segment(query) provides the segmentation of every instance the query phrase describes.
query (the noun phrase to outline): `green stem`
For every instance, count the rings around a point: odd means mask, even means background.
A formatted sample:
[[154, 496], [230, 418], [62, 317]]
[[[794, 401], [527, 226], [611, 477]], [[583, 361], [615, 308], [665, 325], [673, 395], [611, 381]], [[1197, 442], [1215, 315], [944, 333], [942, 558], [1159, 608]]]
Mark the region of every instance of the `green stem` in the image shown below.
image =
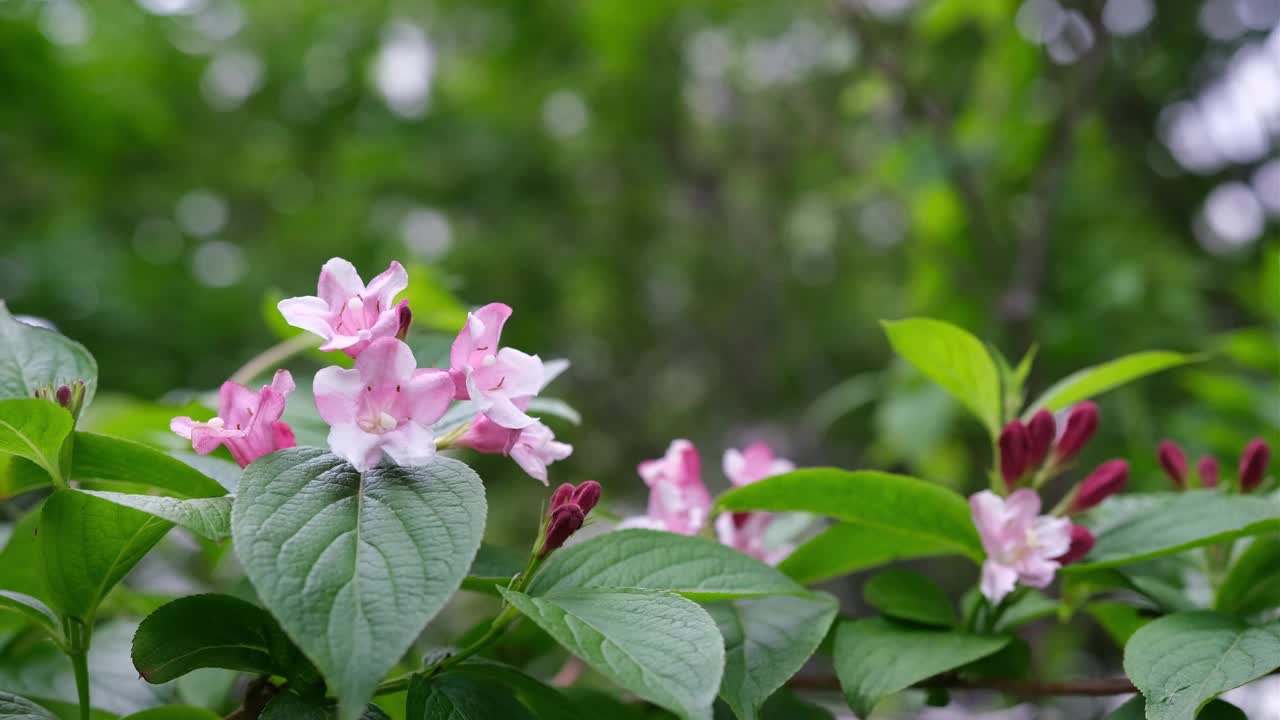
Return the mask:
[[259, 375], [294, 355], [319, 346], [320, 338], [304, 332], [268, 348], [249, 360], [231, 376], [230, 380], [242, 385], [246, 385]]
[[91, 632], [80, 620], [73, 618], [64, 618], [64, 632], [67, 638], [68, 654], [72, 662], [80, 709], [79, 715], [81, 720], [89, 720], [91, 712], [89, 678], [87, 660]]

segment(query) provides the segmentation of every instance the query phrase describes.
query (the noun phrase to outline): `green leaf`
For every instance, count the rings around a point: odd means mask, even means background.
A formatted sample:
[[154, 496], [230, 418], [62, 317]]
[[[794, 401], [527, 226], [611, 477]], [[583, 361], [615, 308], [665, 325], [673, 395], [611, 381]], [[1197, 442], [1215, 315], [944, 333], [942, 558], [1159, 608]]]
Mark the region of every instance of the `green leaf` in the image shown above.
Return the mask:
[[0, 591], [0, 610], [9, 610], [23, 615], [27, 620], [35, 623], [53, 638], [60, 640], [62, 636], [60, 625], [60, 621], [52, 610], [37, 598], [21, 593], [9, 591]]
[[163, 706], [132, 714], [121, 720], [221, 720], [221, 716], [206, 709], [186, 706]]
[[1280, 666], [1280, 622], [1254, 627], [1239, 618], [1209, 611], [1200, 611], [1169, 615], [1153, 621], [1136, 632], [1125, 647], [1124, 658], [1125, 672], [1147, 700], [1146, 713], [1148, 720], [1192, 720], [1200, 708], [1217, 695], [1263, 676]]
[[944, 590], [929, 578], [918, 573], [902, 569], [892, 569], [876, 574], [863, 587], [863, 596], [866, 602], [887, 616], [928, 625], [947, 627], [957, 624], [958, 620], [953, 607]]
[[164, 605], [146, 618], [139, 627], [132, 644], [132, 661], [139, 674], [150, 683], [164, 683], [197, 669], [211, 667], [313, 681], [319, 676], [266, 611], [250, 603], [227, 595], [205, 594], [181, 598]]
[[1024, 593], [1003, 610], [994, 626], [995, 632], [1002, 632], [1056, 614], [1060, 607], [1060, 603], [1056, 600], [1049, 598], [1037, 591], [1027, 588]]
[[357, 717], [380, 681], [460, 585], [481, 543], [486, 509], [481, 479], [463, 463], [440, 456], [423, 467], [380, 466], [362, 474], [329, 452], [314, 448], [294, 448], [267, 455], [246, 468], [232, 509], [233, 546], [262, 601], [291, 638], [318, 667], [339, 699], [341, 719]]
[[42, 506], [38, 505], [26, 513], [15, 525], [4, 548], [0, 552], [0, 588], [34, 597], [49, 605], [50, 596], [43, 570], [39, 546], [39, 533], [40, 517]]
[[807, 585], [899, 560], [950, 554], [954, 552], [951, 543], [920, 535], [912, 531], [900, 532], [882, 527], [841, 523], [837, 523], [826, 529], [797, 548], [778, 565], [778, 569], [797, 581]]
[[59, 720], [53, 713], [23, 697], [6, 692], [0, 690], [0, 720]]
[[463, 589], [479, 592], [485, 592], [497, 595], [497, 585], [507, 586], [513, 576], [523, 571], [527, 560], [519, 554], [506, 548], [485, 543], [482, 544], [462, 585]]
[[[847, 471], [829, 468], [815, 468], [794, 471], [731, 490], [716, 500], [718, 509], [736, 511], [761, 510], [780, 512], [808, 512], [831, 517], [874, 532], [865, 536], [883, 555], [919, 554], [923, 547], [963, 555], [979, 563], [984, 556], [966, 501], [954, 491], [910, 477], [875, 471]], [[828, 546], [831, 551], [865, 560], [868, 550], [857, 547], [844, 549]], [[841, 564], [832, 558], [831, 565]]]
[[1057, 411], [1148, 375], [1167, 369], [1199, 361], [1203, 356], [1164, 351], [1146, 351], [1125, 356], [1112, 361], [1080, 370], [1059, 381], [1043, 393], [1024, 413], [1024, 417], [1029, 417], [1041, 408]]
[[126, 507], [132, 508], [183, 527], [196, 535], [214, 542], [220, 542], [230, 537], [230, 520], [233, 497], [229, 496], [192, 498], [184, 500], [176, 498], [148, 495], [129, 494], [107, 491], [71, 491], [84, 493]]
[[[259, 717], [259, 720], [333, 720], [339, 716], [334, 706], [325, 702], [323, 697], [304, 698], [292, 692], [285, 692], [270, 702]], [[376, 705], [371, 704], [357, 709], [357, 713], [354, 717], [359, 720], [391, 720], [386, 712]]]
[[75, 490], [57, 490], [46, 502], [41, 513], [39, 540], [50, 596], [50, 605], [62, 615], [90, 622], [98, 605], [110, 589], [173, 527], [170, 523], [138, 511]]
[[850, 708], [859, 716], [866, 717], [881, 699], [935, 675], [957, 668], [997, 652], [1011, 640], [1007, 635], [977, 635], [960, 632], [898, 625], [880, 617], [845, 622], [838, 626], [835, 644], [835, 661], [836, 671]]
[[725, 667], [720, 694], [741, 720], [758, 718], [764, 702], [802, 667], [823, 641], [838, 609], [835, 598], [826, 594], [814, 594], [807, 596], [776, 596], [711, 603], [704, 606], [718, 626], [725, 643]]
[[7, 500], [29, 491], [49, 487], [52, 483], [52, 479], [49, 473], [42, 467], [31, 461], [19, 456], [0, 453], [0, 500]]
[[945, 389], [981, 420], [993, 437], [999, 433], [1001, 413], [1001, 388], [999, 371], [983, 343], [967, 331], [945, 322], [927, 318], [915, 318], [898, 321], [881, 321], [895, 351], [924, 374]]
[[629, 529], [604, 534], [553, 553], [528, 587], [528, 594], [539, 595], [579, 588], [621, 587], [672, 591], [694, 600], [719, 600], [753, 596], [804, 592], [803, 588], [774, 568], [746, 555], [709, 539], [643, 529]]
[[408, 692], [406, 720], [487, 720], [499, 718], [514, 720], [534, 720], [534, 715], [519, 702], [508, 688], [492, 680], [467, 674], [448, 673], [429, 679], [417, 674], [412, 677]]
[[536, 597], [503, 589], [502, 594], [508, 602], [597, 671], [624, 688], [689, 720], [708, 720], [720, 683], [725, 660], [723, 641], [712, 618], [694, 602], [670, 592], [633, 589], [587, 589], [563, 591]]
[[1280, 504], [1272, 499], [1254, 496], [1226, 495], [1213, 490], [1199, 490], [1180, 493], [1152, 494], [1137, 512], [1099, 532], [1095, 546], [1084, 562], [1068, 566], [1063, 572], [1075, 573], [1136, 562], [1240, 537], [1280, 531]]
[[448, 673], [472, 676], [498, 683], [510, 689], [525, 707], [530, 709], [539, 720], [592, 720], [592, 716], [584, 714], [571, 704], [562, 692], [537, 680], [518, 669], [498, 662], [482, 658], [474, 658], [451, 669]]
[[1219, 611], [1236, 614], [1246, 615], [1280, 607], [1280, 537], [1261, 537], [1254, 540], [1235, 562], [1218, 589], [1215, 606]]
[[0, 453], [8, 453], [28, 459], [44, 469], [52, 479], [63, 480], [59, 458], [62, 447], [73, 426], [72, 416], [66, 410], [46, 400], [36, 399], [0, 400]]
[[184, 462], [146, 445], [129, 440], [85, 432], [76, 432], [74, 442], [74, 461], [71, 476], [76, 479], [115, 481], [146, 485], [181, 498], [205, 498], [225, 495], [227, 491], [221, 484]]
[[55, 332], [21, 323], [11, 315], [4, 302], [0, 299], [0, 398], [31, 398], [36, 387], [49, 384], [58, 385], [83, 380], [86, 385], [83, 406], [87, 407], [91, 402], [97, 386], [97, 366], [93, 357], [82, 345]]
[[[1196, 716], [1197, 720], [1249, 720], [1244, 712], [1239, 708], [1224, 701], [1215, 699], [1206, 705]], [[1146, 700], [1139, 694], [1106, 716], [1105, 720], [1146, 720]]]

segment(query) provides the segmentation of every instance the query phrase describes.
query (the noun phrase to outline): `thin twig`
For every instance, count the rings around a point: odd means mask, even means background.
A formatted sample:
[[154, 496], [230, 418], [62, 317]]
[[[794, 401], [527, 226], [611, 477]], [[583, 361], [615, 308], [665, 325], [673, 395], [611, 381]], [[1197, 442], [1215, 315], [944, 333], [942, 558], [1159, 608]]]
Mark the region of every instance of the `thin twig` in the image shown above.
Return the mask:
[[230, 379], [238, 384], [245, 385], [251, 382], [254, 378], [294, 355], [320, 345], [320, 338], [305, 332], [285, 340], [270, 347], [252, 358], [233, 374]]

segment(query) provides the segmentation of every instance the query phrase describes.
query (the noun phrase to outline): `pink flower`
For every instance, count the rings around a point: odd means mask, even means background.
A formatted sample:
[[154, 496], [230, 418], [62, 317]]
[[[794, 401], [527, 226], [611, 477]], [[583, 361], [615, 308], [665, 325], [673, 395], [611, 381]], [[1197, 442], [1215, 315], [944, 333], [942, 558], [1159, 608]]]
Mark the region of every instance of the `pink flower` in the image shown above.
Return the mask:
[[650, 495], [647, 515], [625, 520], [620, 527], [641, 527], [668, 531], [686, 535], [697, 535], [705, 525], [711, 504], [711, 498], [700, 476], [700, 459], [696, 449], [689, 441], [680, 439], [672, 442], [663, 458], [641, 462], [637, 471], [650, 489]]
[[315, 375], [314, 392], [319, 415], [332, 427], [327, 439], [331, 450], [363, 472], [378, 464], [384, 452], [399, 465], [421, 465], [430, 460], [435, 454], [434, 436], [431, 425], [443, 415], [452, 400], [452, 383], [446, 371], [433, 369], [418, 369], [412, 351], [399, 339], [384, 337], [373, 341], [356, 359], [354, 369], [348, 370], [334, 366], [322, 369]]
[[278, 302], [278, 309], [290, 325], [315, 333], [327, 341], [320, 348], [327, 351], [340, 350], [355, 358], [375, 339], [402, 336], [411, 317], [406, 300], [394, 305], [394, 297], [408, 286], [407, 273], [399, 263], [393, 261], [387, 270], [377, 276], [366, 287], [352, 264], [342, 258], [333, 258], [323, 265], [318, 282], [318, 295], [289, 298]]
[[733, 449], [726, 450], [722, 462], [723, 472], [734, 486], [744, 486], [765, 478], [795, 470], [794, 464], [788, 460], [775, 457], [771, 448], [765, 443], [757, 442], [740, 451]]
[[572, 446], [555, 440], [554, 432], [540, 421], [519, 429], [512, 429], [501, 426], [483, 415], [477, 415], [457, 443], [460, 447], [467, 447], [482, 453], [509, 455], [527, 474], [547, 485], [547, 466], [556, 461], [566, 459], [572, 452]]
[[284, 411], [287, 397], [296, 387], [288, 370], [278, 370], [271, 383], [255, 393], [234, 382], [228, 381], [221, 386], [219, 394], [220, 406], [218, 415], [205, 422], [197, 422], [188, 417], [174, 417], [169, 425], [173, 432], [191, 441], [196, 452], [202, 455], [210, 453], [220, 445], [226, 445], [236, 462], [243, 468], [262, 456], [280, 449], [293, 447], [296, 443], [292, 429], [280, 419]]
[[522, 402], [536, 395], [544, 383], [544, 367], [539, 358], [508, 347], [499, 349], [501, 330], [513, 311], [506, 304], [490, 303], [471, 313], [452, 346], [450, 354], [450, 373], [455, 383], [455, 398], [472, 400], [480, 412], [504, 428], [519, 429], [534, 424], [536, 419], [526, 414]]
[[994, 604], [998, 603], [1019, 583], [1042, 589], [1050, 583], [1061, 563], [1054, 559], [1067, 553], [1071, 545], [1071, 523], [1066, 519], [1038, 515], [1042, 504], [1039, 497], [1032, 489], [1015, 490], [1006, 500], [987, 490], [971, 496], [970, 501], [974, 522], [987, 555], [984, 563], [980, 590]]

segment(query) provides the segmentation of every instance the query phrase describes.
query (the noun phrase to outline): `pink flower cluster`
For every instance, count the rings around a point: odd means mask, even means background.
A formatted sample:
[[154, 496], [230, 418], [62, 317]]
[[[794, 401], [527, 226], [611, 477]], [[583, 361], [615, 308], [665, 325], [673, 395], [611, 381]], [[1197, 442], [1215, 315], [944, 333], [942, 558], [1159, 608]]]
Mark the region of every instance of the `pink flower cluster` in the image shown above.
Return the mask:
[[[706, 527], [712, 500], [701, 476], [701, 461], [697, 448], [688, 440], [678, 439], [672, 442], [664, 457], [639, 463], [638, 472], [650, 490], [647, 514], [626, 519], [619, 527], [638, 527], [667, 531], [687, 535], [697, 535]], [[771, 513], [764, 512], [725, 513], [716, 519], [715, 532], [721, 543], [771, 564], [779, 562], [791, 552], [791, 547], [769, 548], [766, 543], [766, 533], [775, 519]], [[724, 474], [734, 486], [738, 487], [793, 470], [794, 466], [790, 461], [776, 457], [768, 444], [756, 443], [741, 451], [730, 449], [725, 452], [722, 463]]]
[[[477, 412], [455, 444], [486, 453], [510, 455], [530, 475], [547, 484], [547, 465], [570, 456], [571, 446], [556, 441], [551, 429], [527, 413], [528, 403], [543, 387], [547, 378], [540, 358], [500, 345], [501, 330], [513, 310], [497, 302], [472, 312], [452, 345], [448, 369], [422, 368], [404, 340], [413, 317], [407, 301], [395, 297], [409, 286], [406, 270], [396, 262], [366, 285], [348, 261], [335, 257], [322, 266], [316, 296], [283, 299], [277, 306], [288, 323], [323, 337], [322, 351], [340, 351], [355, 359], [354, 368], [327, 367], [316, 373], [313, 388], [318, 413], [329, 426], [329, 449], [363, 472], [388, 459], [400, 465], [421, 465], [431, 460], [437, 449], [433, 428], [455, 400], [470, 402]], [[272, 384], [254, 393], [231, 381], [222, 385], [220, 415], [204, 423], [176, 417], [170, 427], [203, 454], [225, 444], [242, 468], [265, 454], [295, 445], [292, 431], [280, 419], [293, 382], [287, 370], [280, 370]]]

